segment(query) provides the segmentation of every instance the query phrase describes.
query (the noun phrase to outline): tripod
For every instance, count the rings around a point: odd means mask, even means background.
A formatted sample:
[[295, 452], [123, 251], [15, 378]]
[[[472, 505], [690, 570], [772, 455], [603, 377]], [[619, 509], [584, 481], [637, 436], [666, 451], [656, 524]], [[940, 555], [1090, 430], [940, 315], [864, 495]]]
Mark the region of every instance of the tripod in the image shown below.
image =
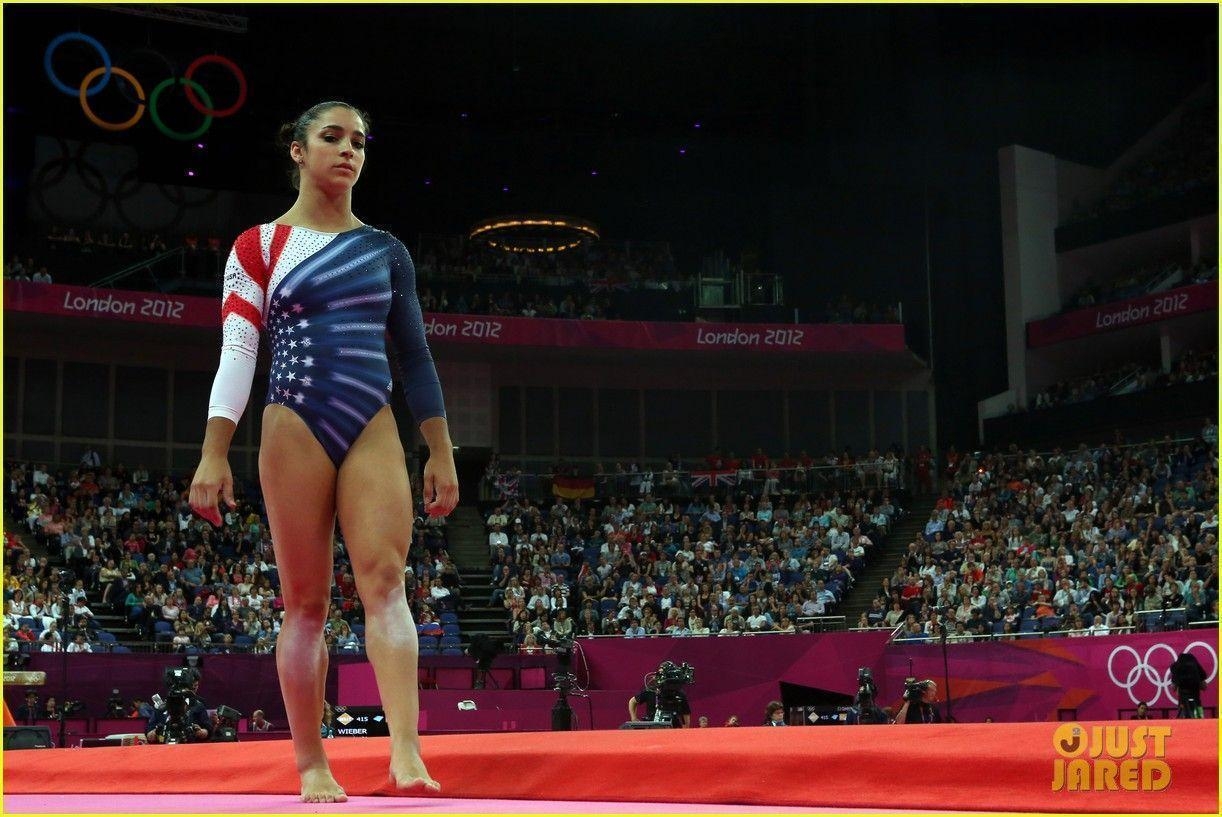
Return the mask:
[[573, 711], [568, 701], [568, 694], [572, 689], [576, 679], [573, 674], [563, 671], [558, 671], [554, 676], [555, 689], [558, 694], [558, 698], [552, 709], [551, 720], [551, 731], [572, 731]]

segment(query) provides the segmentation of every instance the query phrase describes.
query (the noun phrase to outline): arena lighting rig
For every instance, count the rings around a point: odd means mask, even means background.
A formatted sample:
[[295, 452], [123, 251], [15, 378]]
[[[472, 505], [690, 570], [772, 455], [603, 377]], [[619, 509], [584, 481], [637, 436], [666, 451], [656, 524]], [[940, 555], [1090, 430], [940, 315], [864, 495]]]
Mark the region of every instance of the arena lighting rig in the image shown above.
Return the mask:
[[596, 225], [584, 219], [568, 216], [535, 214], [495, 216], [476, 223], [470, 230], [468, 238], [481, 240], [491, 247], [507, 252], [537, 254], [564, 252], [599, 240], [600, 234]]

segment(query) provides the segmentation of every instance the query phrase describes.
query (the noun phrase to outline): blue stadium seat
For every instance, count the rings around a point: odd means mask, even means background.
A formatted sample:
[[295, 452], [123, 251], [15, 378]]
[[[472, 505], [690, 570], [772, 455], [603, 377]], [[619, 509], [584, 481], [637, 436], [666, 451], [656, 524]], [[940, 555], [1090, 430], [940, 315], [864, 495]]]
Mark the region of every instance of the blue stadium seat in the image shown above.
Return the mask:
[[99, 642], [110, 644], [117, 642], [117, 639], [115, 635], [109, 632], [100, 629], [96, 634]]
[[420, 635], [419, 638], [419, 644], [421, 649], [429, 648], [434, 650], [438, 649], [439, 636], [424, 635]]
[[350, 627], [353, 633], [363, 640], [365, 633], [365, 624], [359, 622], [355, 622], [350, 625]]
[[439, 621], [443, 626], [447, 624], [457, 624], [459, 619], [455, 612], [442, 612], [440, 616]]
[[447, 656], [461, 656], [465, 654], [461, 648], [454, 647], [450, 647], [442, 650], [440, 655]]
[[419, 656], [434, 656], [438, 655], [438, 650], [434, 647], [421, 647], [419, 651]]
[[1038, 621], [1032, 617], [1022, 620], [1019, 632], [1024, 633], [1032, 633], [1037, 631]]
[[159, 634], [162, 633], [168, 633], [172, 636], [174, 632], [173, 626], [169, 621], [159, 620], [154, 623], [154, 632]]
[[456, 623], [448, 623], [443, 625], [443, 636], [457, 636], [461, 635], [461, 627]]
[[130, 648], [118, 643], [114, 643], [116, 644], [111, 645], [111, 653], [129, 653], [131, 652]]
[[240, 646], [251, 646], [255, 644], [255, 640], [252, 636], [245, 634], [239, 634], [234, 637], [234, 644]]
[[457, 648], [461, 647], [461, 639], [457, 636], [444, 636], [440, 639], [439, 646], [443, 651], [450, 648]]

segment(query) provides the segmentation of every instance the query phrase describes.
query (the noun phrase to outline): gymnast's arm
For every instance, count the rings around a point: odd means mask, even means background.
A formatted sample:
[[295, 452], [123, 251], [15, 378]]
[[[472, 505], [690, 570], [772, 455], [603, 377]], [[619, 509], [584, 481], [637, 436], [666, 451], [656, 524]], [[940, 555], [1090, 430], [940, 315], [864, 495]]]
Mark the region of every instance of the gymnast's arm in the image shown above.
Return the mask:
[[227, 262], [222, 299], [222, 346], [220, 359], [209, 401], [209, 414], [201, 456], [190, 490], [190, 503], [194, 512], [218, 527], [223, 523], [216, 503], [221, 499], [231, 508], [235, 507], [232, 473], [227, 458], [233, 435], [247, 403], [257, 359], [266, 283], [259, 228], [254, 227], [239, 236]]
[[422, 313], [416, 291], [416, 280], [414, 264], [404, 245], [396, 238], [388, 236], [391, 246], [390, 261], [393, 296], [388, 319], [388, 329], [402, 368], [402, 382], [407, 403], [429, 448], [430, 455], [424, 471], [423, 493], [426, 512], [431, 516], [444, 516], [449, 514], [458, 503], [458, 485], [441, 386], [427, 342]]

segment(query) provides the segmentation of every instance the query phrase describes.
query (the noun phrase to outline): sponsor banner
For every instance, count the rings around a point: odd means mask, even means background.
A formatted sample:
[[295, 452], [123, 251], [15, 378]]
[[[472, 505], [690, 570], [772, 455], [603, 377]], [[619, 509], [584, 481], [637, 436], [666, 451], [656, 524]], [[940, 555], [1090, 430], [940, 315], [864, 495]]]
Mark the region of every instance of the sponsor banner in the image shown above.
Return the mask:
[[[478, 343], [484, 345], [686, 351], [743, 349], [764, 352], [832, 353], [837, 352], [901, 352], [905, 350], [902, 324], [815, 324], [793, 325], [571, 320], [425, 313], [425, 327], [431, 344]], [[5, 281], [5, 309], [19, 311], [209, 328], [220, 326], [220, 299], [13, 281]]]
[[1155, 294], [1072, 311], [1027, 324], [1028, 348], [1036, 348], [1071, 339], [1143, 324], [1158, 322], [1199, 312], [1218, 309], [1217, 280], [1182, 287]]
[[904, 330], [901, 324], [808, 324], [800, 325], [558, 320], [506, 317], [429, 314], [426, 318], [426, 329], [432, 342], [442, 341], [542, 347], [578, 347], [681, 351], [720, 350], [745, 350], [765, 352], [899, 352], [904, 350]]
[[206, 328], [219, 327], [220, 321], [219, 299], [156, 293], [15, 281], [5, 281], [5, 310], [88, 318], [94, 318]]

